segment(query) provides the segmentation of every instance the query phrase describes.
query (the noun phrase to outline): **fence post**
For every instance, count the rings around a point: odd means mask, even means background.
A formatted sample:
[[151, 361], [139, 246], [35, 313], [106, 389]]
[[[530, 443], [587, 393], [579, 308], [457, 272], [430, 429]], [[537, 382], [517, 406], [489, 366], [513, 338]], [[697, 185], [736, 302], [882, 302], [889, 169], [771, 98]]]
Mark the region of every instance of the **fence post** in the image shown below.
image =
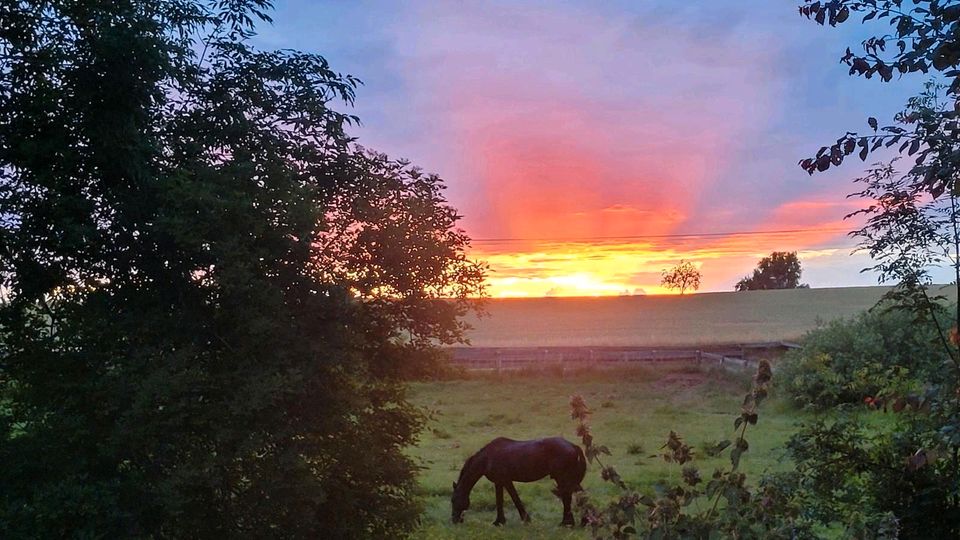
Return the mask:
[[498, 350], [496, 353], [496, 362], [497, 372], [498, 376], [502, 375], [502, 362], [501, 351]]
[[696, 354], [696, 361], [698, 366], [702, 365], [702, 351], [697, 349]]

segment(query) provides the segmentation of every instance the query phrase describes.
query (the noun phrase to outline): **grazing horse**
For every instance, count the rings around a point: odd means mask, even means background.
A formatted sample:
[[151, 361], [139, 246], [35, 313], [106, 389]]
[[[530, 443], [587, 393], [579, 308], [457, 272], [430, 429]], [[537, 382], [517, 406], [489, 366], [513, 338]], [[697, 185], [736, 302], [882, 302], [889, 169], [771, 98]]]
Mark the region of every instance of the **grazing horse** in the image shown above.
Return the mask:
[[509, 494], [522, 520], [529, 521], [529, 516], [512, 482], [533, 482], [549, 476], [557, 482], [557, 488], [553, 491], [563, 502], [563, 516], [561, 525], [568, 526], [574, 525], [571, 503], [572, 493], [582, 490], [581, 484], [586, 472], [586, 460], [580, 447], [560, 437], [556, 437], [525, 441], [517, 441], [502, 437], [493, 440], [466, 460], [457, 481], [453, 483], [452, 506], [452, 522], [457, 523], [463, 522], [463, 512], [469, 508], [469, 494], [481, 477], [485, 477], [495, 485], [496, 491], [497, 517], [494, 525], [498, 526], [506, 522], [503, 509], [503, 490]]

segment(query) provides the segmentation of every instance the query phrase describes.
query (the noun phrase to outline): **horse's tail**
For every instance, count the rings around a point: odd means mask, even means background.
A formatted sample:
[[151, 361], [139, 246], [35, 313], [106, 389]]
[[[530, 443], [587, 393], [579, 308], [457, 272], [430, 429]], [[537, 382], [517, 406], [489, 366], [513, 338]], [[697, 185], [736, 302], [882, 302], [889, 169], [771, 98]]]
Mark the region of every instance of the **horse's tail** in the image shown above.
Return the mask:
[[583, 491], [581, 484], [586, 474], [587, 462], [584, 454], [582, 450], [579, 446], [575, 445], [577, 455], [576, 482], [576, 487], [575, 491]]

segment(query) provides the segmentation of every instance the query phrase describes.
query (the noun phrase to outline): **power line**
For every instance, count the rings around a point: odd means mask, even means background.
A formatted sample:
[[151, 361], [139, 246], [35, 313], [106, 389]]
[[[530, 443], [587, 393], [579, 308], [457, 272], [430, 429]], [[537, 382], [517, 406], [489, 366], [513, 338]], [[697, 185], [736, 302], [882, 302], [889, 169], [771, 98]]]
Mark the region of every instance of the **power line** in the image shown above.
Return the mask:
[[472, 238], [471, 243], [500, 243], [523, 242], [568, 242], [572, 243], [581, 242], [616, 240], [668, 239], [673, 238], [698, 238], [740, 236], [776, 235], [793, 234], [813, 232], [850, 232], [848, 228], [829, 228], [786, 229], [778, 230], [755, 230], [701, 233], [682, 233], [655, 235], [594, 236], [580, 237], [525, 238], [519, 237], [485, 238]]
[[[702, 252], [711, 256], [725, 256], [752, 255], [764, 251], [764, 248], [750, 249], [707, 249], [694, 249], [682, 252], [689, 254], [690, 257], [695, 257]], [[806, 252], [831, 251], [849, 250], [852, 251], [862, 251], [862, 246], [852, 244], [848, 245], [815, 246], [806, 248], [791, 249], [791, 251]], [[493, 253], [514, 253], [507, 251], [501, 252], [490, 252]]]

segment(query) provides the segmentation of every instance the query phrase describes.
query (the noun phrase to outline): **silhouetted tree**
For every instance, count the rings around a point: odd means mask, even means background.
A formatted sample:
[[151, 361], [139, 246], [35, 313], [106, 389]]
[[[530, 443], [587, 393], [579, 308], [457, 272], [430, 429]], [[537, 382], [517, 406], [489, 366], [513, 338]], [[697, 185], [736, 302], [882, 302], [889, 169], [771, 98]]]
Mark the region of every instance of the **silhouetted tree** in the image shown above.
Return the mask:
[[677, 265], [669, 270], [664, 270], [662, 273], [661, 285], [670, 289], [678, 289], [681, 295], [685, 293], [688, 289], [696, 291], [699, 288], [701, 280], [701, 273], [693, 263], [682, 260]]
[[0, 338], [0, 538], [182, 538], [397, 538], [409, 532], [418, 520], [413, 460], [404, 453], [422, 425], [422, 414], [407, 402], [397, 374], [403, 365], [435, 356], [434, 344], [459, 341], [470, 296], [482, 291], [483, 268], [465, 258], [466, 236], [454, 227], [459, 215], [442, 198], [443, 181], [405, 163], [355, 147], [343, 128], [356, 120], [333, 107], [352, 103], [357, 80], [334, 72], [320, 55], [292, 51], [261, 51], [250, 45], [255, 20], [267, 20], [267, 0], [22, 1], [0, 4]]
[[795, 252], [772, 252], [770, 256], [762, 258], [751, 276], [743, 277], [735, 286], [736, 291], [778, 289], [806, 288], [806, 285], [799, 283], [802, 271], [801, 264]]

